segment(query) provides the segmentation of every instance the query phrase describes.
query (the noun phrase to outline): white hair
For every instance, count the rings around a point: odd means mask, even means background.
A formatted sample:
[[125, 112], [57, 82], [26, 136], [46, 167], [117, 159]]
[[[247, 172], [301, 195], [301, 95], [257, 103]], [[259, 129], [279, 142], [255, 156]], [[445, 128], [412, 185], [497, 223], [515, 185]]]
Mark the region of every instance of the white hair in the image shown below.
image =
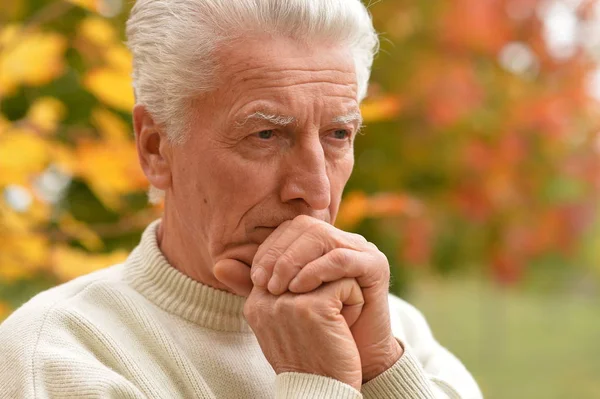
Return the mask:
[[[128, 46], [133, 56], [133, 85], [137, 103], [145, 106], [155, 122], [164, 128], [170, 141], [179, 144], [184, 143], [190, 128], [192, 99], [214, 90], [218, 85], [218, 67], [213, 55], [218, 46], [253, 33], [265, 33], [295, 38], [306, 43], [317, 43], [324, 42], [348, 46], [353, 55], [357, 80], [359, 103], [366, 95], [373, 59], [378, 49], [379, 41], [371, 20], [370, 14], [360, 0], [137, 0], [127, 22]], [[150, 202], [158, 202], [163, 195], [160, 190], [150, 189]]]

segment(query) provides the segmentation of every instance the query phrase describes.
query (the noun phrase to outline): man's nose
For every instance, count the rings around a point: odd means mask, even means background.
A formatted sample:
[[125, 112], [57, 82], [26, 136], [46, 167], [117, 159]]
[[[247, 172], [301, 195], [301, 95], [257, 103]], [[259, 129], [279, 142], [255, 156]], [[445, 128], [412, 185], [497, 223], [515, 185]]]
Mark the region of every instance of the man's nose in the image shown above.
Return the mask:
[[281, 194], [281, 201], [288, 202], [303, 201], [309, 207], [315, 210], [320, 210], [327, 209], [331, 203], [330, 190], [330, 183], [327, 171], [327, 160], [320, 139], [318, 138], [309, 142], [300, 143], [296, 144], [288, 154], [286, 161], [284, 164], [283, 182]]

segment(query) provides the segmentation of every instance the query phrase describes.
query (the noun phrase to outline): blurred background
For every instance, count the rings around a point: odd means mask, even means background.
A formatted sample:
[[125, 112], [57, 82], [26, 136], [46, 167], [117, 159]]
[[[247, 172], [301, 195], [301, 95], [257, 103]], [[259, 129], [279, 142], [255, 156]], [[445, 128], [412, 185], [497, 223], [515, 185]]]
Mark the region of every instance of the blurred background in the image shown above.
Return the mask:
[[[356, 143], [356, 170], [347, 187], [337, 226], [364, 235], [389, 256], [393, 274], [392, 291], [422, 309], [439, 341], [459, 357], [478, 380], [486, 398], [600, 398], [600, 84], [600, 2], [593, 0], [386, 0], [369, 4], [377, 30], [381, 32], [382, 50], [375, 63], [369, 97], [362, 107], [367, 127]], [[0, 321], [37, 292], [122, 260], [138, 241], [144, 227], [160, 215], [161, 207], [146, 204], [146, 181], [137, 163], [130, 114], [134, 101], [130, 82], [131, 58], [124, 45], [124, 24], [132, 2], [119, 0], [16, 0], [0, 2]]]

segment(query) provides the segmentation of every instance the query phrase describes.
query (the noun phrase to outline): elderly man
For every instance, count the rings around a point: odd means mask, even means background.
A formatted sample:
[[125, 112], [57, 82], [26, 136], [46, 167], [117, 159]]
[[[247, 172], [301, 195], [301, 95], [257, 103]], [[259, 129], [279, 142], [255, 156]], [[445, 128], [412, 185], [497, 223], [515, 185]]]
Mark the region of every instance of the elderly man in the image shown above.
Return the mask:
[[127, 33], [134, 60], [134, 83], [137, 102], [133, 112], [139, 160], [154, 192], [165, 196], [164, 217], [146, 228], [140, 243], [125, 262], [75, 280], [38, 295], [10, 317], [0, 328], [0, 398], [361, 398], [481, 398], [481, 392], [463, 364], [435, 341], [421, 313], [401, 299], [388, 295], [389, 267], [385, 256], [363, 237], [332, 227], [344, 188], [353, 168], [353, 143], [361, 123], [359, 104], [364, 97], [377, 40], [369, 14], [358, 0], [138, 0], [128, 22]]

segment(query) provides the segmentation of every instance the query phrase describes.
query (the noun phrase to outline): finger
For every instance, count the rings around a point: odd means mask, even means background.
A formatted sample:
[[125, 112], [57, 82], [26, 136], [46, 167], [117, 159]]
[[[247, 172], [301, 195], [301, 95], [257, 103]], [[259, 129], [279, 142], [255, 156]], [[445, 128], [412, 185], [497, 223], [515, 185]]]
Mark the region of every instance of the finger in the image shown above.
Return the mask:
[[216, 279], [229, 288], [237, 295], [247, 297], [250, 293], [253, 287], [250, 277], [250, 269], [246, 264], [234, 259], [223, 259], [216, 263], [213, 269], [213, 273]]
[[252, 280], [254, 284], [265, 288], [271, 278], [274, 265], [277, 260], [289, 246], [292, 243], [310, 226], [306, 217], [300, 218], [298, 217], [288, 223], [284, 226], [277, 227], [283, 231], [269, 241], [270, 236], [259, 248], [260, 256], [255, 256], [252, 267]]
[[327, 250], [327, 240], [318, 233], [319, 229], [313, 226], [304, 231], [296, 240], [292, 242], [276, 261], [273, 267], [272, 276], [268, 284], [268, 290], [275, 295], [279, 295], [288, 290], [288, 286], [290, 282], [300, 271], [305, 265], [322, 256]]
[[307, 228], [279, 257], [274, 264], [271, 278], [268, 284], [268, 290], [275, 295], [279, 295], [288, 290], [288, 287], [291, 281], [300, 271], [305, 265], [315, 260], [336, 247], [353, 249], [358, 251], [362, 250], [366, 252], [371, 249], [372, 245], [362, 236], [340, 230], [329, 224], [325, 223], [314, 223]]
[[251, 273], [251, 278], [254, 285], [266, 288], [269, 278], [269, 277], [264, 269], [256, 266], [264, 256], [272, 245], [278, 238], [282, 236], [291, 224], [291, 219], [280, 224], [267, 238], [259, 247], [253, 259]]
[[286, 220], [277, 227], [265, 240], [262, 244], [260, 244], [255, 255], [253, 259], [253, 264], [257, 263], [265, 254], [269, 248], [272, 244], [274, 242], [285, 232], [292, 222], [292, 220]]
[[311, 225], [294, 241], [289, 246], [279, 257], [275, 262], [272, 271], [272, 275], [267, 286], [269, 291], [276, 296], [286, 292], [291, 281], [300, 271], [304, 266], [336, 247], [348, 248], [356, 250], [361, 250], [368, 242], [365, 238], [357, 234], [342, 231], [329, 224], [316, 222]]
[[[340, 313], [344, 318], [348, 326], [350, 327], [358, 320], [365, 302], [361, 289], [355, 279], [351, 278], [345, 278], [334, 283], [328, 284], [321, 288], [325, 294], [334, 296], [339, 302]], [[316, 293], [320, 296], [320, 291]]]
[[388, 265], [381, 265], [379, 260], [371, 253], [362, 252], [346, 248], [336, 248], [317, 259], [304, 266], [293, 280], [289, 283], [289, 291], [296, 293], [304, 293], [312, 291], [324, 283], [339, 280], [343, 278], [356, 278], [361, 288], [368, 288], [378, 283], [380, 278], [381, 269]]

